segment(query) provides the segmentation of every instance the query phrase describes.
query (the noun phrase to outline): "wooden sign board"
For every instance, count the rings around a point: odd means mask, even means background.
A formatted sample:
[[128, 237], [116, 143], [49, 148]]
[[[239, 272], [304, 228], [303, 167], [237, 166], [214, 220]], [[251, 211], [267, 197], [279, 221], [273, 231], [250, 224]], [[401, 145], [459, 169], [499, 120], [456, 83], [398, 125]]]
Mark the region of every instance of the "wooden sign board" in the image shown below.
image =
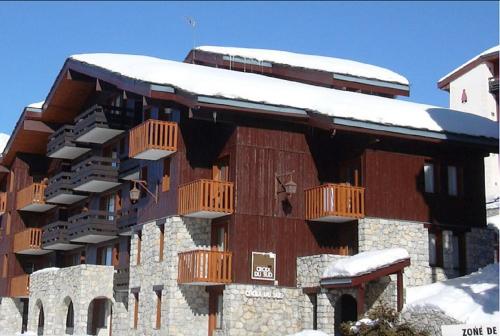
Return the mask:
[[274, 281], [276, 277], [275, 278], [276, 260], [276, 254], [272, 253], [252, 252], [251, 277], [251, 279], [258, 280], [263, 280]]

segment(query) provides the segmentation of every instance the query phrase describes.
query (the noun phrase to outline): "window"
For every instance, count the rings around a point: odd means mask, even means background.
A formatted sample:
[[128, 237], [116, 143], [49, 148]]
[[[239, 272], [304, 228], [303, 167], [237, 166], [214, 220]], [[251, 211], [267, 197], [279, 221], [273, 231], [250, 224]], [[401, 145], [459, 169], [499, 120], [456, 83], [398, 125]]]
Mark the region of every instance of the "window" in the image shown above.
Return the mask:
[[113, 248], [110, 246], [104, 246], [106, 247], [101, 247], [97, 249], [97, 262], [99, 265], [103, 265], [110, 266], [112, 265]]
[[443, 267], [443, 256], [442, 231], [435, 231], [433, 232], [429, 232], [428, 236], [429, 238], [429, 265], [436, 267]]
[[109, 220], [114, 220], [114, 217], [116, 205], [115, 203], [116, 197], [115, 193], [110, 195], [104, 196], [100, 198], [100, 208], [102, 211], [106, 211], [108, 213], [107, 218]]
[[164, 225], [161, 225], [159, 229], [160, 229], [159, 242], [159, 261], [161, 261], [163, 260], [164, 248]]
[[161, 327], [161, 312], [162, 296], [162, 292], [161, 290], [157, 290], [155, 291], [156, 295], [156, 318], [155, 329], [160, 329]]
[[142, 232], [140, 231], [138, 232], [137, 233], [137, 252], [136, 265], [140, 265], [141, 261], [141, 254], [142, 236]]
[[[148, 186], [148, 167], [146, 166], [142, 166], [140, 174], [141, 180], [145, 181]], [[142, 198], [146, 197], [147, 193], [145, 192], [141, 192], [141, 198]]]
[[222, 329], [223, 317], [223, 294], [221, 293], [217, 295], [216, 306], [215, 329]]
[[139, 294], [138, 292], [133, 294], [134, 296], [134, 306], [133, 325], [133, 329], [137, 329], [138, 325], [138, 321], [139, 305]]
[[73, 334], [74, 322], [74, 310], [72, 301], [70, 301], [68, 308], [66, 319], [66, 334]]
[[428, 237], [429, 239], [429, 264], [432, 265], [436, 265], [437, 260], [436, 247], [436, 235], [433, 233], [429, 233]]
[[170, 158], [165, 158], [164, 161], [163, 168], [162, 187], [162, 191], [164, 192], [169, 191], [170, 187], [170, 165], [171, 161]]
[[424, 187], [425, 192], [430, 193], [434, 193], [435, 188], [434, 187], [434, 164], [429, 163], [425, 163], [424, 166], [424, 177], [425, 189]]
[[457, 196], [458, 194], [458, 186], [457, 167], [455, 166], [448, 166], [447, 169], [447, 173], [448, 195], [453, 196]]

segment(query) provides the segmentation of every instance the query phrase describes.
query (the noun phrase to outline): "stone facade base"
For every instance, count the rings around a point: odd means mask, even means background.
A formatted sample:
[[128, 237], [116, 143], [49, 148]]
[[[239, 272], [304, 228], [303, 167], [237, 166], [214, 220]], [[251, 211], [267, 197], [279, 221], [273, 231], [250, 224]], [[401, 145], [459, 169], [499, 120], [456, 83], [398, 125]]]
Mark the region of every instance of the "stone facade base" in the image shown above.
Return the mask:
[[10, 298], [5, 297], [0, 299], [0, 334], [5, 335], [14, 335], [22, 332], [22, 323], [23, 303], [20, 299]]

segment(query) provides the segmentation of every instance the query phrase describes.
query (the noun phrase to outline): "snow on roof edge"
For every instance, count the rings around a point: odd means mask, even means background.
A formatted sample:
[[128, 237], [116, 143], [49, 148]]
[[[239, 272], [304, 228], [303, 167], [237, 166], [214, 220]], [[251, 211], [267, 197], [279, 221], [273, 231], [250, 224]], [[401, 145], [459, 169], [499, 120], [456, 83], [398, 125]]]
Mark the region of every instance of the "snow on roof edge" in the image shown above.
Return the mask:
[[326, 267], [320, 279], [348, 277], [352, 277], [366, 274], [391, 265], [404, 260], [410, 258], [408, 251], [403, 248], [387, 248], [389, 249], [373, 250], [359, 253], [355, 255], [333, 261]]
[[499, 45], [492, 47], [484, 51], [472, 58], [467, 61], [444, 76], [438, 80], [438, 84], [439, 83], [443, 81], [454, 74], [482, 57], [492, 54], [496, 52], [498, 53], [500, 50], [500, 45]]
[[240, 57], [262, 61], [307, 69], [311, 69], [347, 75], [368, 79], [373, 79], [385, 82], [395, 83], [409, 86], [410, 82], [406, 77], [392, 70], [372, 64], [346, 59], [327, 56], [305, 54], [286, 51], [267, 49], [209, 46], [208, 46], [199, 46], [193, 49], [211, 53], [215, 53], [235, 57]]
[[[389, 125], [405, 128], [486, 138], [498, 139], [498, 130], [489, 119], [446, 108], [340, 90], [326, 88], [269, 77], [264, 77], [257, 74], [238, 72], [166, 60], [148, 56], [113, 54], [81, 54], [71, 56], [69, 60], [132, 79], [154, 84], [167, 85], [198, 95], [205, 95], [243, 101], [256, 102], [270, 105], [297, 108], [315, 112], [332, 117], [347, 118], [383, 125]], [[195, 79], [206, 80], [210, 77], [210, 85], [204, 85]], [[446, 119], [444, 129], [439, 123]], [[220, 80], [214, 82], [216, 75]], [[274, 94], [277, 89], [281, 95]], [[298, 94], [291, 94], [294, 90]]]

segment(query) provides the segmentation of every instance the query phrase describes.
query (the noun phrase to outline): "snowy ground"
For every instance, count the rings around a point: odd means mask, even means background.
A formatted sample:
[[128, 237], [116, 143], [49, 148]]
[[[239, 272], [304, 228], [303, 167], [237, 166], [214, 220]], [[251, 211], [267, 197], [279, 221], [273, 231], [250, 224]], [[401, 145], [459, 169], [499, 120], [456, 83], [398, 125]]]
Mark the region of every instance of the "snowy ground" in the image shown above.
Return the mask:
[[474, 273], [461, 277], [445, 281], [423, 286], [407, 288], [406, 307], [425, 306], [433, 306], [439, 308], [447, 315], [457, 320], [467, 323], [490, 322], [496, 322], [500, 321], [499, 303], [499, 263], [494, 263]]

